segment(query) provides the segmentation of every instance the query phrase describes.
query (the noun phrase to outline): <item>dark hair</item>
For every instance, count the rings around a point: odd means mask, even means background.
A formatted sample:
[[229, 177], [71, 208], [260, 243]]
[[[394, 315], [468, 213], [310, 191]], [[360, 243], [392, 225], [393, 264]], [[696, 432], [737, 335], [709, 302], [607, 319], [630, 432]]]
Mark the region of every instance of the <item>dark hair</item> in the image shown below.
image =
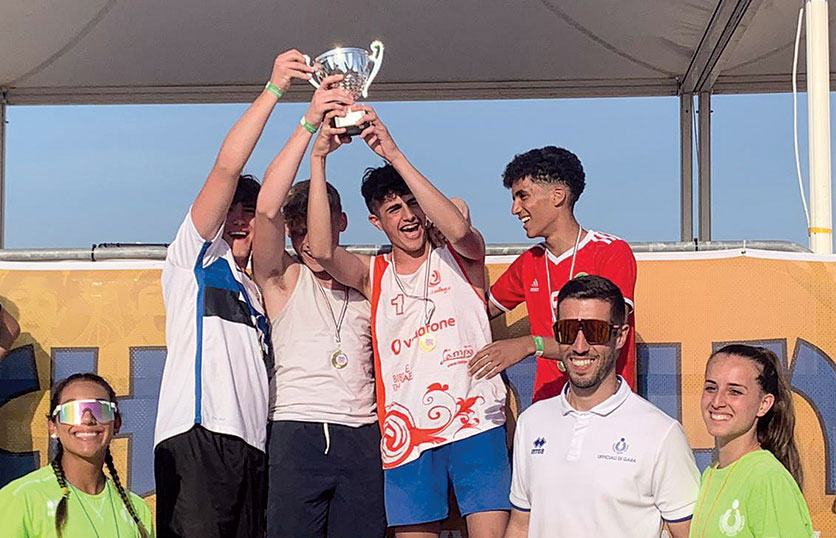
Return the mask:
[[587, 300], [592, 299], [602, 300], [610, 304], [610, 321], [615, 324], [624, 324], [626, 317], [626, 308], [623, 295], [619, 288], [609, 280], [603, 277], [594, 275], [583, 275], [570, 280], [560, 289], [558, 296], [558, 307], [564, 300], [571, 299]]
[[410, 190], [401, 176], [392, 165], [387, 164], [377, 168], [367, 168], [364, 173], [361, 186], [361, 193], [368, 209], [371, 213], [376, 214], [379, 209], [381, 204], [391, 197], [411, 194]]
[[[304, 180], [296, 183], [292, 186], [288, 194], [285, 202], [282, 208], [282, 214], [288, 226], [292, 227], [297, 224], [302, 223], [306, 223], [309, 194], [310, 180]], [[330, 210], [332, 214], [338, 214], [342, 212], [341, 200], [338, 192], [334, 186], [326, 182], [326, 189]]]
[[[61, 394], [66, 387], [75, 382], [82, 381], [91, 382], [99, 385], [107, 392], [109, 401], [117, 402], [115, 391], [104, 378], [92, 373], [76, 373], [61, 381], [53, 387], [50, 402], [48, 420], [52, 421], [56, 420], [52, 415], [53, 410], [61, 404]], [[69, 494], [69, 490], [62, 465], [64, 449], [60, 441], [57, 441], [57, 449], [54, 457], [50, 463], [62, 492], [62, 497], [57, 506], [55, 524], [57, 536], [61, 538], [67, 517], [67, 501]], [[105, 454], [105, 463], [111, 476], [112, 480], [123, 503], [136, 524], [141, 538], [148, 538], [149, 534], [142, 523], [128, 496], [127, 492], [122, 485], [113, 462], [109, 446]]]
[[777, 356], [767, 348], [740, 344], [729, 344], [719, 349], [712, 354], [709, 361], [719, 354], [732, 355], [748, 359], [754, 363], [758, 370], [757, 382], [762, 392], [773, 395], [774, 403], [768, 412], [758, 419], [756, 430], [757, 439], [761, 446], [773, 454], [791, 474], [801, 489], [803, 482], [803, 472], [799, 452], [794, 438], [795, 416], [791, 388], [783, 373], [783, 369]]
[[261, 185], [253, 175], [247, 174], [239, 176], [236, 188], [230, 207], [238, 203], [242, 203], [246, 206], [250, 206], [255, 207], [260, 189]]
[[576, 155], [566, 149], [553, 146], [547, 146], [516, 155], [506, 167], [503, 174], [503, 185], [509, 190], [517, 181], [528, 178], [537, 183], [564, 183], [570, 190], [569, 205], [573, 207], [585, 188], [585, 175], [582, 164]]

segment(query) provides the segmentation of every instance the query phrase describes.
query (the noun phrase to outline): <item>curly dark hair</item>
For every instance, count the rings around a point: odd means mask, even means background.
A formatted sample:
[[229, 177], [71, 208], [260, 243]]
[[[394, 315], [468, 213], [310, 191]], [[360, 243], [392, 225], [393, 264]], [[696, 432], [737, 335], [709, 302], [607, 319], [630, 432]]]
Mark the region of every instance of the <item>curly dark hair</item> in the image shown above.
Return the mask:
[[[282, 208], [282, 213], [286, 223], [291, 229], [299, 225], [306, 226], [307, 222], [307, 210], [309, 194], [310, 180], [304, 180], [298, 182], [293, 185], [288, 194], [285, 203]], [[340, 214], [342, 210], [340, 195], [336, 189], [332, 184], [326, 182], [326, 187], [330, 210], [332, 214]]]
[[255, 207], [261, 185], [253, 175], [247, 174], [240, 176], [234, 194], [230, 207], [231, 207], [237, 203], [241, 203], [247, 206]]
[[582, 164], [576, 155], [566, 149], [553, 146], [548, 146], [516, 155], [506, 167], [503, 174], [503, 185], [509, 190], [517, 181], [528, 178], [537, 183], [563, 183], [570, 189], [569, 203], [572, 208], [585, 188], [585, 175]]
[[403, 196], [411, 193], [404, 180], [391, 164], [387, 164], [377, 168], [367, 168], [364, 173], [361, 186], [361, 193], [368, 209], [371, 213], [376, 214], [379, 209], [381, 204], [393, 196]]

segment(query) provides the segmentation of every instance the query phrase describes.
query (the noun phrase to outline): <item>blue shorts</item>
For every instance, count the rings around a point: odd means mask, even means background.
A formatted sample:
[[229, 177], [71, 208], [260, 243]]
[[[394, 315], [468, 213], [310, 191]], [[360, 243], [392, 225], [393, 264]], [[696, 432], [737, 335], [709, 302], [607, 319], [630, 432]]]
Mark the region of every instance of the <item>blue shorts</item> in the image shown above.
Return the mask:
[[472, 513], [511, 509], [509, 499], [511, 474], [506, 439], [506, 431], [504, 425], [464, 439], [424, 451], [418, 459], [404, 465], [384, 471], [384, 492], [386, 515], [389, 526], [413, 525], [443, 520], [449, 515], [448, 492], [451, 484], [462, 516], [466, 516]]

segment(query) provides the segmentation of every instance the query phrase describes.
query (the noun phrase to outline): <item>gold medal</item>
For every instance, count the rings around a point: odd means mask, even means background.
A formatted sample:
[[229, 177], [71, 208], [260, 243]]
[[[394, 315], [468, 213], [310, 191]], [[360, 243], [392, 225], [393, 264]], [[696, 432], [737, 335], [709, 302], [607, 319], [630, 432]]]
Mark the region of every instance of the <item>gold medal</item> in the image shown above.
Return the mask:
[[348, 357], [340, 348], [331, 355], [331, 363], [334, 368], [338, 369], [342, 369], [347, 366], [348, 362]]
[[429, 352], [435, 349], [437, 342], [434, 333], [430, 332], [426, 332], [426, 333], [419, 337], [419, 346], [424, 352]]

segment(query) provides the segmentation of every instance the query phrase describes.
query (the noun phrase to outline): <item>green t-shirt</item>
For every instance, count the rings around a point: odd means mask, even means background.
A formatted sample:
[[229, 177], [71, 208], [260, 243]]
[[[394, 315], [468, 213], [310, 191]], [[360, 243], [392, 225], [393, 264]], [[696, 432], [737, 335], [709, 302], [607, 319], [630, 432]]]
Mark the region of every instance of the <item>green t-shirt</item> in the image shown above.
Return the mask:
[[[51, 466], [46, 466], [9, 483], [0, 490], [0, 522], [3, 536], [9, 538], [56, 538], [55, 521], [55, 512], [61, 497], [61, 491]], [[102, 538], [134, 538], [140, 536], [137, 526], [125, 507], [114, 484], [108, 477], [104, 490], [96, 495], [89, 495], [68, 484], [70, 489], [67, 508], [67, 517], [63, 532], [63, 538], [89, 538], [98, 536]], [[128, 491], [131, 503], [150, 536], [154, 536], [151, 511], [142, 498]]]
[[797, 484], [785, 467], [767, 450], [756, 450], [745, 455], [735, 462], [719, 470], [714, 464], [703, 473], [695, 512], [691, 521], [690, 538], [808, 538], [813, 536], [813, 528], [807, 504]]

